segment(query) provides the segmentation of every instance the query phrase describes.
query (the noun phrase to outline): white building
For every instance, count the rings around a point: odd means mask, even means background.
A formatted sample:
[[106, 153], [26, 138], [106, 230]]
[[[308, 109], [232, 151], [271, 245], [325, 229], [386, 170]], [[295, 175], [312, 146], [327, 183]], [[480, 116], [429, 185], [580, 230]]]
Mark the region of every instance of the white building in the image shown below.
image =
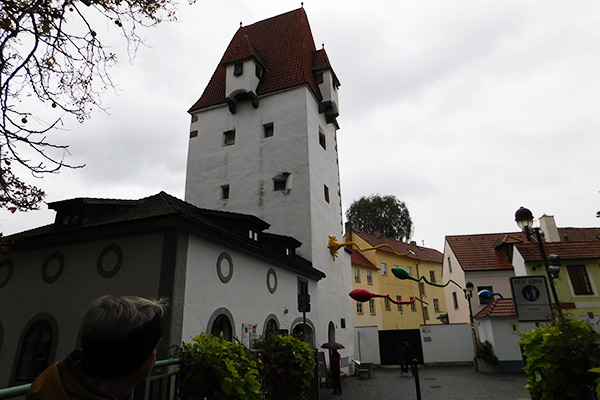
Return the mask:
[[[341, 197], [336, 136], [338, 109], [338, 81], [324, 49], [316, 49], [305, 10], [301, 8], [296, 10], [240, 28], [235, 34], [201, 97], [190, 109], [191, 119], [185, 200], [200, 207], [254, 215], [268, 222], [273, 233], [295, 237], [303, 244], [296, 251], [326, 276], [314, 289], [309, 287], [312, 309], [307, 317], [315, 331], [316, 345], [332, 340], [345, 344], [344, 363], [353, 355], [353, 309], [348, 294], [351, 290], [350, 256], [342, 251], [334, 261], [327, 248], [329, 236], [343, 237]], [[299, 279], [298, 295], [307, 288]]]
[[298, 280], [305, 281], [312, 292], [325, 275], [312, 267], [310, 262], [295, 254], [299, 242], [290, 237], [267, 233], [268, 224], [256, 217], [242, 214], [200, 209], [162, 192], [156, 195], [138, 200], [120, 200], [79, 198], [49, 204], [57, 212], [56, 223], [11, 236], [11, 253], [0, 261], [0, 337], [0, 387], [30, 382], [50, 363], [64, 358], [77, 347], [78, 330], [84, 308], [94, 299], [103, 295], [135, 295], [153, 298], [169, 297], [171, 305], [163, 323], [163, 339], [159, 345], [159, 359], [168, 358], [172, 345], [180, 345], [203, 332], [222, 334], [230, 341], [234, 336], [242, 340], [244, 324], [256, 330], [256, 336], [271, 331], [299, 329], [303, 318], [297, 309], [296, 287]]

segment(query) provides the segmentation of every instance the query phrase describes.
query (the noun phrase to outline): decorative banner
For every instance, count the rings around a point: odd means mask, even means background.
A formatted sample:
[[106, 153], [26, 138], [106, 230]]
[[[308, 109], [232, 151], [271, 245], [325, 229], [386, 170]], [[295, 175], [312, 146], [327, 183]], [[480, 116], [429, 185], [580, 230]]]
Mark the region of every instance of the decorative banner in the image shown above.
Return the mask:
[[397, 267], [392, 268], [392, 273], [399, 279], [405, 280], [407, 279], [419, 282], [419, 281], [424, 280], [427, 284], [438, 287], [446, 287], [449, 283], [453, 283], [462, 289], [462, 288], [459, 284], [452, 280], [450, 280], [444, 284], [440, 284], [429, 282], [423, 275], [419, 278], [412, 277], [404, 268]]
[[405, 301], [401, 301], [392, 299], [387, 293], [381, 294], [377, 294], [373, 293], [366, 289], [362, 288], [357, 288], [359, 289], [355, 289], [348, 294], [353, 299], [359, 302], [366, 302], [370, 300], [375, 297], [387, 298], [390, 301], [395, 304], [401, 305], [406, 304], [412, 304], [417, 300], [424, 304], [430, 304], [426, 302], [415, 296], [411, 296], [411, 300]]
[[329, 236], [328, 248], [334, 260], [337, 258], [337, 254], [338, 250], [342, 247], [354, 245], [358, 251], [363, 252], [377, 249], [383, 247], [388, 247], [397, 255], [402, 256], [406, 256], [411, 253], [398, 253], [394, 248], [394, 247], [386, 243], [376, 246], [362, 249], [354, 242], [349, 242], [341, 243], [337, 242], [337, 238], [334, 236]]

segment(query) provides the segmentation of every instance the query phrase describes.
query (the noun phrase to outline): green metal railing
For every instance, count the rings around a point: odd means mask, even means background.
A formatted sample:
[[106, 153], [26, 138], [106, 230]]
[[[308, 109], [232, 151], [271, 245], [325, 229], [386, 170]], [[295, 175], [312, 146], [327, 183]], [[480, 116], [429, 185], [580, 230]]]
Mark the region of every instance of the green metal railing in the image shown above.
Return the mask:
[[[157, 361], [155, 365], [152, 373], [143, 383], [139, 385], [134, 392], [134, 400], [172, 400], [177, 398], [177, 392], [179, 376], [177, 366], [181, 363], [181, 359], [168, 359]], [[21, 396], [25, 396], [32, 384], [23, 385], [0, 389], [0, 400], [9, 399], [13, 399]]]

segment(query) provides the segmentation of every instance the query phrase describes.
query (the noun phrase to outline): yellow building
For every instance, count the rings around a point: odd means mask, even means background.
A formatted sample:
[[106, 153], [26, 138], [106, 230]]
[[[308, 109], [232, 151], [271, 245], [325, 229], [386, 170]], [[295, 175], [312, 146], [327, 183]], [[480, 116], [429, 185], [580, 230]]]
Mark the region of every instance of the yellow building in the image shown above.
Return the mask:
[[352, 255], [353, 281], [353, 289], [362, 288], [378, 294], [389, 294], [393, 300], [408, 301], [415, 296], [428, 304], [417, 301], [411, 304], [397, 305], [385, 298], [376, 298], [364, 303], [354, 301], [355, 326], [377, 326], [379, 330], [417, 329], [424, 324], [441, 324], [440, 316], [446, 315], [444, 288], [428, 285], [423, 279], [419, 282], [410, 279], [402, 280], [392, 274], [392, 268], [398, 267], [403, 268], [412, 276], [416, 278], [423, 276], [430, 282], [439, 283], [443, 282], [442, 275], [443, 254], [436, 250], [419, 246], [414, 242], [407, 243], [387, 238], [381, 238], [367, 233], [350, 230], [346, 233], [345, 242], [353, 242], [362, 249], [373, 247], [383, 244], [391, 245], [395, 251], [386, 246], [374, 250], [359, 252], [354, 245]]

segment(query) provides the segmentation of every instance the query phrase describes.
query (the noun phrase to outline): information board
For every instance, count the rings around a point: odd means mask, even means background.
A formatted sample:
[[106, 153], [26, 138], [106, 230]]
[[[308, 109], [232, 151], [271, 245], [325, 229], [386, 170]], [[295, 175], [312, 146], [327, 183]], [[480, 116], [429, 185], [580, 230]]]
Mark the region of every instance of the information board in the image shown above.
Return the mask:
[[547, 281], [546, 276], [541, 275], [539, 276], [523, 276], [510, 278], [511, 288], [514, 301], [516, 314], [519, 321], [548, 321], [553, 319], [552, 303], [551, 303], [547, 285]]

